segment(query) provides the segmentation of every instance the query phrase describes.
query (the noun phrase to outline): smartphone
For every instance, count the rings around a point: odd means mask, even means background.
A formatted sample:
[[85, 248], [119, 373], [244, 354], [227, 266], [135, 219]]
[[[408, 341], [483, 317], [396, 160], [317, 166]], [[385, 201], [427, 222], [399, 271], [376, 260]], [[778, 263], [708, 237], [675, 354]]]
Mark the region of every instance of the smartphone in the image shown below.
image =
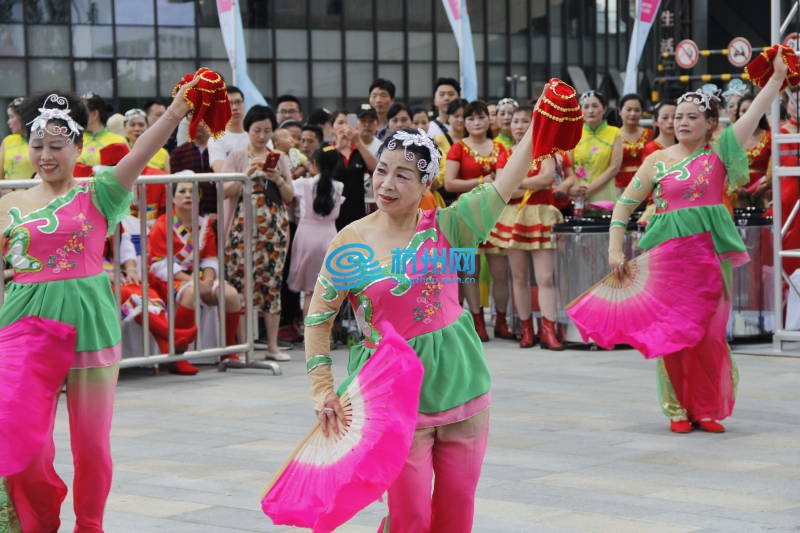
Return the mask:
[[357, 120], [358, 120], [356, 115], [350, 112], [347, 116], [347, 125], [351, 127], [356, 127], [357, 125]]
[[263, 166], [263, 170], [273, 170], [277, 167], [280, 157], [280, 153], [276, 152], [270, 152], [267, 156], [265, 162]]

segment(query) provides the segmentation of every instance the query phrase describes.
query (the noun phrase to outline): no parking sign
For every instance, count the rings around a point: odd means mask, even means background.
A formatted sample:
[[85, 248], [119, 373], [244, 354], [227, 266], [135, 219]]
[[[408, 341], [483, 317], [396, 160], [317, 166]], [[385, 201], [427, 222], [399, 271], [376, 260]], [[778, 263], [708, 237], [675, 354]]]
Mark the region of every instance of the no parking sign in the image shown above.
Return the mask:
[[695, 66], [699, 59], [699, 49], [696, 43], [690, 39], [686, 39], [679, 42], [675, 50], [675, 59], [676, 63], [680, 68], [689, 69]]

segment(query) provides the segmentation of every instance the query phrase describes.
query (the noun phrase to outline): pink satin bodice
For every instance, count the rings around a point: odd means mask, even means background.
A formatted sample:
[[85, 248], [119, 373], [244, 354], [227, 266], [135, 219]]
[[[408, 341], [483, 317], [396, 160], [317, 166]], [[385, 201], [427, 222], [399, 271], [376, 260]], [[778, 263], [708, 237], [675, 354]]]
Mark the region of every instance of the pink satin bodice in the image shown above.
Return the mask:
[[668, 168], [662, 161], [656, 162], [656, 185], [654, 197], [657, 212], [661, 212], [684, 208], [722, 204], [727, 174], [724, 164], [716, 152], [707, 145], [704, 149], [688, 157], [682, 161]]

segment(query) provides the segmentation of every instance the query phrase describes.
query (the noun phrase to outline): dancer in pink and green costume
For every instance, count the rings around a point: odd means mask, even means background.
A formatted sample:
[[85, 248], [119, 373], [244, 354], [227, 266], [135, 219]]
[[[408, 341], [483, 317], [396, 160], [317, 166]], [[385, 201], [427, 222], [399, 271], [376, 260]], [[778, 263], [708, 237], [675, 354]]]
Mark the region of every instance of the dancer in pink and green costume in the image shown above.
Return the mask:
[[[462, 259], [475, 261], [475, 249], [492, 229], [514, 190], [526, 176], [531, 157], [531, 136], [530, 129], [519, 144], [529, 148], [516, 151], [496, 182], [478, 186], [449, 207], [425, 212], [417, 207], [437, 173], [441, 154], [423, 131], [401, 130], [385, 139], [372, 180], [379, 210], [343, 228], [332, 241], [316, 284], [305, 325], [307, 367], [312, 381], [312, 397], [325, 431], [335, 430], [345, 417], [334, 389], [329, 340], [333, 319], [346, 299], [350, 302], [366, 340], [351, 348], [348, 369], [352, 376], [368, 359], [381, 341], [376, 324], [387, 319], [415, 350], [425, 367], [416, 432], [406, 465], [389, 492], [389, 515], [379, 531], [457, 533], [471, 531], [475, 492], [487, 444], [491, 380], [482, 347], [469, 312], [462, 308], [458, 299], [458, 276], [469, 277], [465, 270], [453, 268], [451, 259], [462, 252]], [[434, 263], [438, 264], [439, 271], [425, 270]]]
[[[670, 420], [672, 432], [686, 433], [697, 427], [705, 431], [720, 432], [726, 430], [718, 421], [727, 418], [733, 411], [738, 375], [726, 338], [726, 327], [731, 304], [730, 295], [731, 269], [749, 260], [744, 244], [723, 201], [726, 190], [733, 191], [749, 180], [748, 157], [741, 144], [753, 134], [761, 117], [778, 94], [786, 73], [786, 67], [779, 55], [774, 62], [775, 73], [744, 115], [733, 125], [724, 130], [718, 142], [709, 144], [719, 113], [717, 102], [701, 91], [686, 93], [678, 101], [674, 120], [677, 144], [649, 156], [617, 202], [612, 218], [610, 233], [609, 260], [612, 269], [620, 277], [626, 267], [623, 249], [623, 238], [630, 214], [652, 191], [656, 209], [639, 244], [640, 248], [648, 250], [678, 238], [701, 238], [706, 234], [710, 254], [715, 254], [719, 261], [719, 269], [708, 273], [709, 277], [721, 277], [724, 282], [717, 301], [710, 304], [707, 323], [703, 324], [706, 334], [697, 342], [687, 342], [685, 348], [660, 358], [657, 363], [658, 391], [663, 412]], [[680, 344], [685, 335], [686, 324], [675, 323], [670, 341]]]
[[[7, 262], [14, 270], [14, 280], [9, 284], [0, 313], [0, 327], [8, 326], [24, 316], [36, 316], [55, 320], [73, 327], [78, 335], [75, 346], [53, 346], [53, 350], [68, 350], [74, 354], [72, 366], [66, 378], [67, 401], [74, 466], [74, 487], [75, 533], [101, 533], [104, 509], [111, 484], [112, 466], [109, 442], [121, 338], [118, 313], [107, 274], [103, 271], [103, 250], [106, 237], [112, 233], [117, 223], [128, 213], [132, 185], [154, 153], [162, 146], [189, 108], [182, 96], [190, 84], [181, 90], [166, 113], [141, 136], [134, 149], [115, 166], [102, 168], [91, 183], [78, 183], [73, 174], [87, 120], [86, 110], [78, 97], [67, 93], [34, 96], [25, 101], [23, 114], [29, 130], [29, 155], [41, 183], [28, 190], [10, 194], [0, 199], [0, 225], [3, 229], [1, 241]], [[53, 467], [55, 451], [52, 436], [56, 405], [52, 404], [52, 423], [43, 448], [28, 466], [0, 481], [0, 523], [14, 524], [17, 516], [23, 532], [58, 531], [60, 508], [68, 489]]]

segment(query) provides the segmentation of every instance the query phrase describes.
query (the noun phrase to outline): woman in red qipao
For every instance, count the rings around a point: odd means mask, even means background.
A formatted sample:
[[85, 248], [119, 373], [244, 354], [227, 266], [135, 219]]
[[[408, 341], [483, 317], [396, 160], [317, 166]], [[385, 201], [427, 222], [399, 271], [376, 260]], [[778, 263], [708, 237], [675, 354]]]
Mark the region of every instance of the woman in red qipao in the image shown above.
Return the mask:
[[[174, 325], [179, 328], [187, 328], [194, 325], [194, 287], [192, 278], [194, 238], [191, 232], [192, 222], [192, 184], [182, 183], [177, 185], [174, 197], [174, 215], [168, 220], [166, 214], [159, 217], [147, 237], [150, 254], [149, 281], [163, 301], [167, 301], [168, 289], [168, 268], [173, 270], [173, 288], [177, 308]], [[219, 264], [216, 253], [217, 241], [212, 222], [208, 217], [200, 217], [198, 242], [201, 274], [199, 288], [201, 301], [207, 305], [218, 305], [218, 282]], [[226, 345], [234, 345], [241, 307], [241, 299], [234, 287], [225, 283]], [[197, 373], [198, 369], [186, 361], [179, 361], [170, 369], [176, 373], [190, 375]], [[167, 237], [171, 232], [173, 241], [173, 258], [167, 257]], [[167, 353], [170, 347], [159, 338], [159, 347], [162, 352]], [[186, 350], [188, 341], [175, 346], [177, 352]]]

